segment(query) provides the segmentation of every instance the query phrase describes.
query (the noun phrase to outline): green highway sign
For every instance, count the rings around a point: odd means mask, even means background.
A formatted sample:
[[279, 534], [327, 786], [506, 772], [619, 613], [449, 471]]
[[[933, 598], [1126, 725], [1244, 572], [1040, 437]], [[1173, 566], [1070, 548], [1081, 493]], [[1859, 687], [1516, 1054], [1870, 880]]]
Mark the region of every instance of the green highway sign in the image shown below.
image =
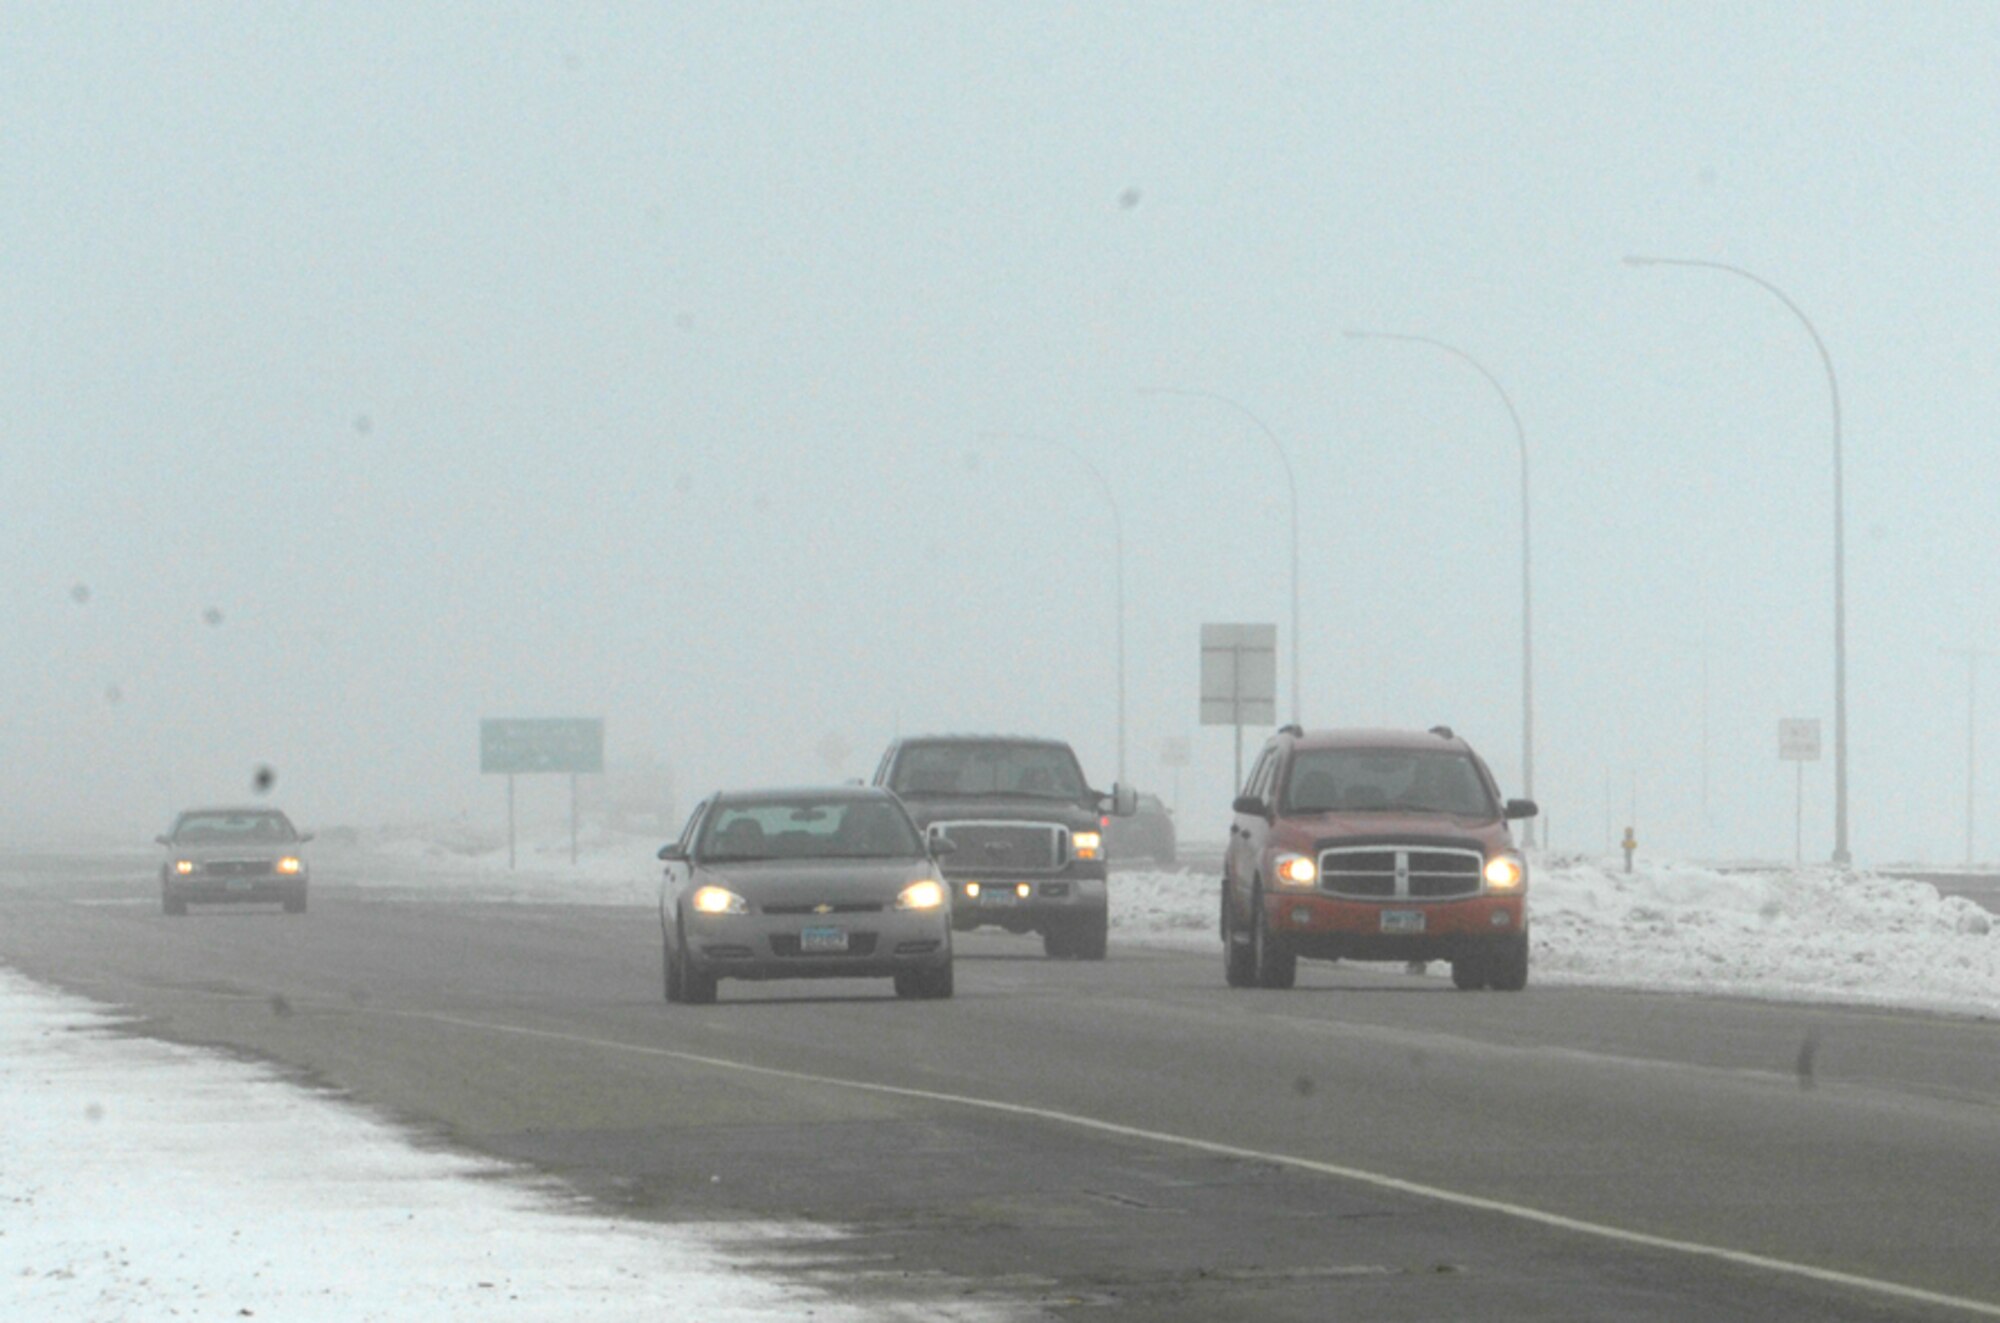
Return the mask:
[[542, 719], [485, 719], [480, 722], [480, 769], [482, 773], [518, 774], [552, 773], [595, 774], [603, 771], [603, 720], [546, 718]]

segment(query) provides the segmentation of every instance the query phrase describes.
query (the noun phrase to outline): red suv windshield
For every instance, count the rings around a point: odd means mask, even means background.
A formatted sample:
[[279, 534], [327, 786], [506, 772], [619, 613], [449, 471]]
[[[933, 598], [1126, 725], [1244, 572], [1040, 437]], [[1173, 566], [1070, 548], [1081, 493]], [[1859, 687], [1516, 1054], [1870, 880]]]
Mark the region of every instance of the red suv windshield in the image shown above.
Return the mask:
[[1462, 752], [1448, 750], [1337, 748], [1297, 751], [1292, 762], [1280, 811], [1287, 815], [1334, 811], [1414, 811], [1494, 818], [1499, 811], [1473, 760]]

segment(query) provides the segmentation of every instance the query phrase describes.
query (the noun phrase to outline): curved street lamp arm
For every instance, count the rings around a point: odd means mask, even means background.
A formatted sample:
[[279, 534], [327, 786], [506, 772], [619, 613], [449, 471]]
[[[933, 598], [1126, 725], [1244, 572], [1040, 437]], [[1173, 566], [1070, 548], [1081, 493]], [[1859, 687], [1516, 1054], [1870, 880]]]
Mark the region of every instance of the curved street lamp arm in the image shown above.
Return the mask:
[[1279, 459], [1286, 478], [1290, 521], [1291, 595], [1292, 724], [1301, 724], [1300, 620], [1299, 591], [1299, 505], [1295, 474], [1287, 452], [1274, 431], [1253, 411], [1235, 399], [1215, 392], [1194, 389], [1167, 387], [1139, 387], [1138, 394], [1157, 396], [1163, 395], [1206, 400], [1227, 406], [1249, 420], [1263, 435]]
[[1732, 274], [1759, 286], [1783, 304], [1806, 330], [1821, 361], [1829, 389], [1833, 432], [1835, 691], [1835, 841], [1833, 863], [1844, 868], [1852, 862], [1849, 844], [1847, 746], [1844, 557], [1844, 478], [1842, 444], [1842, 416], [1837, 379], [1829, 351], [1814, 325], [1797, 303], [1774, 283], [1744, 268], [1720, 261], [1629, 255], [1622, 260], [1630, 267], [1664, 266], [1714, 270]]
[[[1534, 757], [1534, 719], [1531, 539], [1529, 455], [1523, 422], [1508, 392], [1498, 378], [1472, 355], [1444, 341], [1426, 336], [1349, 328], [1343, 334], [1352, 340], [1380, 340], [1423, 345], [1442, 351], [1473, 369], [1491, 385], [1508, 415], [1516, 436], [1521, 475], [1522, 647], [1523, 740], [1522, 769], [1524, 794], [1531, 799], [1535, 796]], [[1535, 842], [1535, 820], [1529, 819], [1524, 830], [1524, 842], [1531, 847]]]

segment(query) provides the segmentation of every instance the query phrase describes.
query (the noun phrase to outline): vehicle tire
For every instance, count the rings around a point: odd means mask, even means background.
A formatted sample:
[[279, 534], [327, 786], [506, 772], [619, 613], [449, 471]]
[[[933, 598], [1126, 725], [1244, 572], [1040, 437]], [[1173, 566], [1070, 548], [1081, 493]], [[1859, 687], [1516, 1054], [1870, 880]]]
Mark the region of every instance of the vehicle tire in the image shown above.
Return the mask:
[[188, 913], [187, 901], [182, 898], [163, 892], [162, 903], [163, 913], [168, 916], [183, 917]]
[[1108, 947], [1108, 911], [1099, 911], [1087, 916], [1079, 921], [1072, 933], [1070, 954], [1077, 959], [1089, 961], [1101, 961], [1106, 959]]
[[1230, 903], [1227, 880], [1221, 887], [1221, 910], [1220, 925], [1224, 950], [1226, 985], [1232, 988], [1244, 988], [1256, 985], [1252, 950], [1246, 933], [1239, 936]]
[[706, 1005], [716, 1003], [718, 979], [715, 975], [698, 970], [691, 961], [683, 931], [677, 939], [675, 965], [677, 969], [682, 1003], [692, 1005]]
[[663, 976], [665, 1001], [669, 1003], [680, 1003], [684, 1000], [679, 978], [679, 963], [676, 959], [673, 940], [663, 933]]
[[1260, 889], [1253, 889], [1252, 902], [1251, 934], [1252, 966], [1255, 985], [1263, 989], [1282, 990], [1293, 988], [1296, 979], [1297, 957], [1295, 953], [1287, 949], [1269, 932], [1267, 915]]
[[300, 914], [307, 911], [307, 895], [303, 890], [293, 895], [289, 895], [284, 898], [283, 903], [284, 912], [290, 914]]
[[1072, 929], [1066, 924], [1059, 924], [1045, 929], [1042, 934], [1045, 956], [1051, 959], [1066, 959], [1073, 958], [1075, 953]]
[[947, 964], [930, 969], [909, 971], [894, 975], [895, 992], [899, 998], [928, 1000], [947, 999], [953, 997], [954, 987], [953, 965]]
[[1497, 991], [1516, 992], [1523, 990], [1528, 983], [1529, 953], [1528, 937], [1525, 931], [1499, 941], [1488, 957], [1486, 985]]
[[1451, 976], [1454, 987], [1462, 991], [1474, 991], [1487, 987], [1489, 980], [1489, 963], [1482, 955], [1468, 954], [1453, 959], [1451, 963]]

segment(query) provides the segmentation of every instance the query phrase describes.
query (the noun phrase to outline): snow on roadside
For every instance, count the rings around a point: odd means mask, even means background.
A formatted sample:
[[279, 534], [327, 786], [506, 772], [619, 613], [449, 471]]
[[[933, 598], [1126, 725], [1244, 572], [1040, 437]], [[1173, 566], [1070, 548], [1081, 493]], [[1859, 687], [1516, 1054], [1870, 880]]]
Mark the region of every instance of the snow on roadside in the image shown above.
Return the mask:
[[[1530, 885], [1534, 982], [1815, 1000], [2000, 1017], [2000, 943], [1991, 914], [1963, 897], [1943, 897], [1928, 883], [1830, 869], [1722, 871], [1676, 861], [1641, 862], [1630, 876], [1602, 861], [1571, 855], [1535, 861]], [[1113, 934], [1119, 940], [1219, 954], [1216, 878], [1182, 872], [1119, 872], [1112, 881]]]
[[268, 1069], [167, 1043], [117, 1034], [115, 1018], [87, 1001], [50, 991], [0, 967], [0, 1260], [0, 1317], [15, 1320], [279, 1319], [301, 1323], [383, 1320], [467, 1321], [680, 1320], [880, 1319], [883, 1312], [843, 1307], [754, 1271], [755, 1256], [779, 1250], [792, 1231], [824, 1241], [824, 1228], [663, 1225], [616, 1221], [568, 1207], [556, 1194], [503, 1178], [518, 1174], [497, 1163], [415, 1147], [384, 1122], [283, 1081]]

